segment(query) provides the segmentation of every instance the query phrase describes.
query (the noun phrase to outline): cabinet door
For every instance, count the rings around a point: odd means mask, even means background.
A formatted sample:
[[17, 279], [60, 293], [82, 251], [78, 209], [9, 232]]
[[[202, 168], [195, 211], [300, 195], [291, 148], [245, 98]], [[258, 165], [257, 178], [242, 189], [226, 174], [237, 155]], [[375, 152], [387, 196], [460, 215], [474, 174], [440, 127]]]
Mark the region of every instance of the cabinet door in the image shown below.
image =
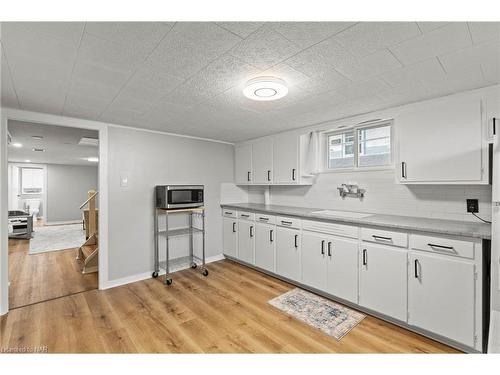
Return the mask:
[[300, 231], [293, 229], [277, 227], [276, 240], [276, 273], [282, 276], [296, 281], [300, 281]]
[[408, 296], [409, 324], [431, 331], [474, 348], [475, 320], [475, 265], [471, 262], [451, 257], [415, 252], [410, 252], [409, 257], [408, 282]]
[[253, 222], [242, 220], [238, 220], [238, 258], [243, 261], [254, 265], [255, 234], [255, 223]]
[[274, 149], [273, 153], [274, 167], [274, 183], [294, 184], [298, 183], [299, 178], [298, 173], [299, 173], [298, 168], [298, 136], [294, 134], [282, 134], [284, 135], [279, 135], [274, 138]]
[[356, 303], [358, 302], [358, 241], [333, 237], [327, 239], [330, 244], [330, 249], [327, 248], [327, 292], [340, 298]]
[[327, 241], [324, 235], [313, 232], [304, 231], [302, 237], [302, 283], [320, 290], [326, 291], [327, 279]]
[[271, 184], [273, 180], [273, 142], [272, 138], [263, 138], [265, 139], [260, 139], [254, 142], [252, 146], [252, 179], [253, 183], [266, 184]]
[[406, 322], [407, 308], [407, 251], [395, 249], [386, 246], [378, 245], [371, 245], [363, 244], [360, 250], [359, 293], [359, 304], [370, 309]]
[[481, 103], [480, 99], [460, 98], [448, 98], [421, 104], [414, 108], [405, 111], [397, 117], [397, 127], [399, 135], [399, 164], [396, 169], [399, 174], [401, 183], [420, 182], [424, 183], [449, 182], [481, 182], [483, 178], [482, 154], [483, 138], [481, 115]]
[[255, 265], [266, 270], [273, 272], [275, 271], [275, 250], [276, 228], [274, 225], [269, 225], [260, 223], [256, 223], [256, 234], [255, 257]]
[[235, 146], [235, 178], [236, 184], [247, 184], [251, 183], [252, 179], [252, 144], [241, 144]]
[[223, 250], [224, 254], [231, 256], [236, 257], [238, 256], [237, 227], [237, 220], [231, 218], [223, 217]]

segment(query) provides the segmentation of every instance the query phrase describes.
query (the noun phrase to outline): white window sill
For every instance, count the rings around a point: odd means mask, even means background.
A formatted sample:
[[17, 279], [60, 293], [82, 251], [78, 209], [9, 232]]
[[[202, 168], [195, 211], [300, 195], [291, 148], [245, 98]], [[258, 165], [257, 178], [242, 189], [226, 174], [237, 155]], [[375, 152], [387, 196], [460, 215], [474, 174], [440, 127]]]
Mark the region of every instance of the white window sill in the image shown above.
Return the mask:
[[394, 170], [396, 166], [392, 165], [387, 165], [389, 166], [367, 167], [352, 167], [348, 168], [328, 169], [324, 169], [319, 172], [320, 174], [337, 173], [343, 173], [360, 172], [364, 172], [381, 171]]

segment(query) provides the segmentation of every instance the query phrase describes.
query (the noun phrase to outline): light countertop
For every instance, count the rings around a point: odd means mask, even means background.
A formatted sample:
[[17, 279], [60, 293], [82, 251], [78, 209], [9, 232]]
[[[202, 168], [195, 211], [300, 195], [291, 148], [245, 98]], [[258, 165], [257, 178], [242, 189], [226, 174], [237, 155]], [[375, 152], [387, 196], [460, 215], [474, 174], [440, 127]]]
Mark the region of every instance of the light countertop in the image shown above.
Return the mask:
[[247, 210], [278, 215], [292, 216], [310, 219], [350, 224], [354, 224], [392, 228], [403, 230], [413, 231], [470, 237], [485, 239], [491, 239], [491, 224], [451, 220], [435, 219], [420, 217], [403, 216], [382, 214], [373, 214], [367, 217], [361, 218], [334, 217], [315, 213], [312, 212], [324, 210], [320, 208], [310, 208], [275, 205], [268, 205], [252, 203], [232, 203], [230, 204], [221, 204], [221, 207], [242, 210]]

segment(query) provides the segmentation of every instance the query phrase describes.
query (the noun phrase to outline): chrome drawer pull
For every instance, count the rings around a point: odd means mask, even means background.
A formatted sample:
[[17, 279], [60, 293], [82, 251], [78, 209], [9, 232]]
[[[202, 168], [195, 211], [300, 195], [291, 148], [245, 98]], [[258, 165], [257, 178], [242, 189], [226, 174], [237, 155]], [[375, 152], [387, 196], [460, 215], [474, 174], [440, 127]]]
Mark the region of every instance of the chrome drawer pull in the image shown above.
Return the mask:
[[292, 222], [288, 221], [282, 221], [280, 222], [284, 225], [292, 225]]
[[259, 220], [264, 221], [268, 221], [269, 219], [270, 218], [260, 217], [259, 216]]
[[249, 215], [247, 214], [241, 214], [241, 217], [247, 217], [248, 219]]
[[437, 245], [437, 244], [428, 243], [428, 246], [434, 248], [439, 248], [449, 250], [454, 250], [454, 247], [452, 246]]
[[391, 237], [387, 237], [375, 235], [372, 235], [372, 237], [376, 240], [381, 240], [392, 241], [392, 238]]

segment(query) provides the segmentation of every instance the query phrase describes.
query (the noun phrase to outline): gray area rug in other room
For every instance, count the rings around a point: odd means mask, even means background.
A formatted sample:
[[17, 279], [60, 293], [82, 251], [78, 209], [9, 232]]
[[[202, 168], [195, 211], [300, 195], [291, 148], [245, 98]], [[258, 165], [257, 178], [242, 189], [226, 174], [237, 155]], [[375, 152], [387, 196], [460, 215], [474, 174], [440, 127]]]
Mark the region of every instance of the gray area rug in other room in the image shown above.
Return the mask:
[[29, 254], [35, 254], [39, 253], [80, 247], [85, 241], [85, 230], [82, 229], [82, 224], [70, 224], [68, 225], [60, 225], [36, 227], [34, 229], [33, 238], [30, 239], [30, 247]]
[[362, 320], [366, 317], [361, 313], [309, 292], [298, 288], [296, 288], [267, 302], [271, 305], [299, 320], [322, 331], [338, 340], [342, 338]]

